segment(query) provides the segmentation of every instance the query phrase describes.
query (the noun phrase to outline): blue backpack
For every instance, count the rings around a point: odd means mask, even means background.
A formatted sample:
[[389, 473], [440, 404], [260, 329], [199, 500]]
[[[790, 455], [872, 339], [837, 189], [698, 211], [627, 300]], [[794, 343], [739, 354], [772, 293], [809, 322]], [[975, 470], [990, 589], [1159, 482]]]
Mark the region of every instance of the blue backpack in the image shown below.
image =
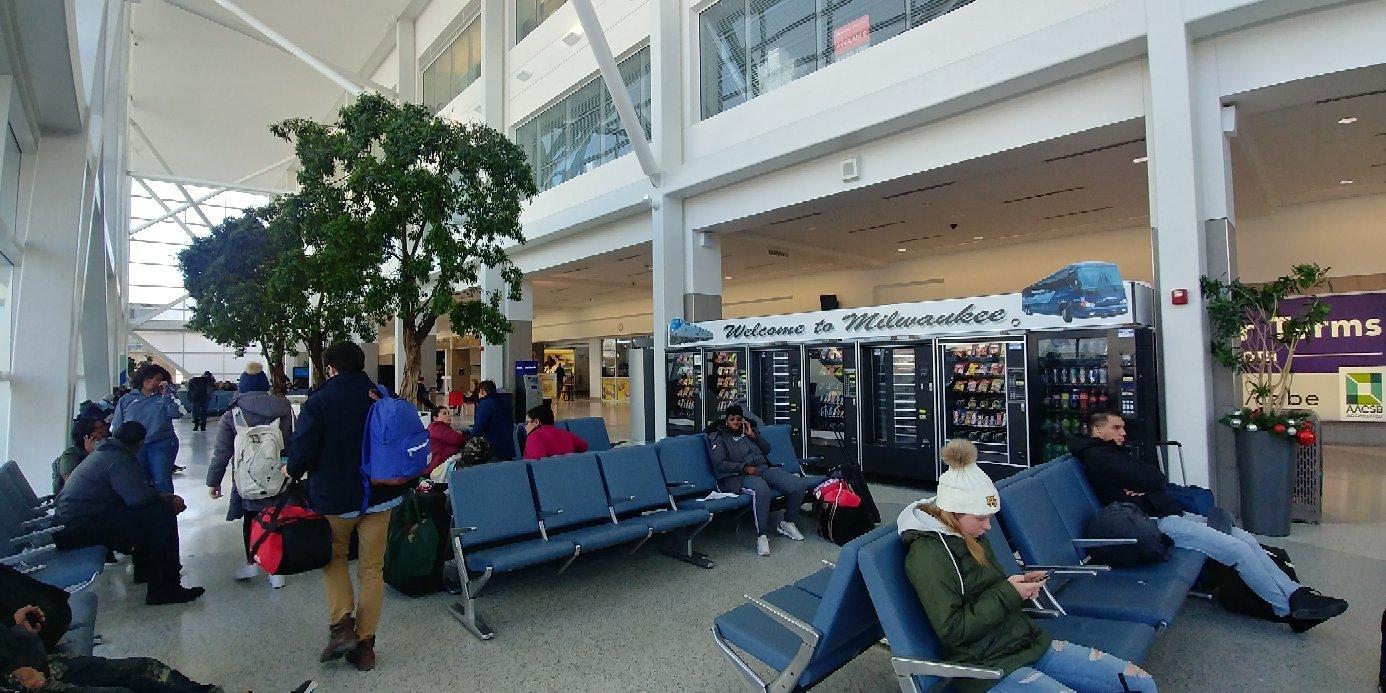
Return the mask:
[[423, 475], [430, 457], [430, 445], [429, 436], [415, 407], [405, 400], [392, 397], [383, 385], [375, 385], [382, 397], [372, 405], [368, 413], [362, 451], [361, 473], [363, 484], [362, 511], [369, 507], [371, 485], [404, 485]]

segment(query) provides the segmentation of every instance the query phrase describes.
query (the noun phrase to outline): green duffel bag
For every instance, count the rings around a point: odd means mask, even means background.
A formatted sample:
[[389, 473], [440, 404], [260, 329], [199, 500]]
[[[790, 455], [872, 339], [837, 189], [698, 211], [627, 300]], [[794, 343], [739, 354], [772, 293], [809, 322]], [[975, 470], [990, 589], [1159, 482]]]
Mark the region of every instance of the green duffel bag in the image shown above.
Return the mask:
[[384, 570], [384, 580], [398, 591], [408, 596], [415, 597], [431, 594], [440, 590], [443, 584], [442, 563], [438, 560], [442, 539], [437, 525], [428, 509], [424, 495], [415, 490], [410, 490], [394, 513], [388, 533]]

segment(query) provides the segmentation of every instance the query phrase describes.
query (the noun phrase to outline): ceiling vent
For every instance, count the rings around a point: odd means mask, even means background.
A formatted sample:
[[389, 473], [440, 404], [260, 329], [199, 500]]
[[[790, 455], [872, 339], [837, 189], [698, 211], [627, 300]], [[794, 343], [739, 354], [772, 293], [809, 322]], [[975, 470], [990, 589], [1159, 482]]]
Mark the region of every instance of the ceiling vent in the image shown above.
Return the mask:
[[1113, 209], [1113, 206], [1106, 206], [1097, 208], [1084, 210], [1080, 210], [1066, 213], [1048, 216], [1041, 218], [1044, 220], [1053, 220], [1090, 214], [1102, 211]]
[[1377, 90], [1359, 93], [1343, 95], [1335, 97], [1319, 100], [1315, 102], [1318, 105], [1322, 105], [1344, 101], [1368, 96], [1372, 96], [1386, 94], [1386, 89]]
[[822, 215], [820, 212], [814, 212], [812, 213], [806, 214], [770, 223], [766, 226], [773, 226], [793, 222]]
[[850, 234], [854, 234], [860, 232], [876, 230], [889, 227], [896, 225], [905, 224], [903, 220], [895, 221], [857, 229], [847, 232]]
[[641, 253], [638, 253], [615, 259], [614, 262], [622, 262], [634, 259], [641, 257]]
[[1043, 161], [1050, 163], [1089, 155], [1133, 144], [1145, 142], [1145, 137], [1134, 139], [1080, 151], [1055, 157], [1048, 158]]
[[1007, 204], [1038, 199], [1061, 194], [1083, 190], [1086, 186], [1078, 186], [1069, 188], [1041, 193], [1002, 201], [1002, 204]]
[[943, 234], [936, 234], [927, 236], [905, 239], [896, 241], [896, 243], [901, 245], [909, 243], [927, 240], [942, 237]]
[[769, 248], [767, 251], [770, 256], [787, 258], [790, 256], [786, 251], [774, 248]]
[[589, 269], [587, 266], [583, 266], [576, 268], [562, 271], [561, 274], [570, 274], [583, 271]]
[[954, 185], [957, 181], [950, 181], [946, 182], [893, 194], [881, 197], [884, 200], [888, 200], [914, 194], [924, 192], [940, 189], [949, 186]]

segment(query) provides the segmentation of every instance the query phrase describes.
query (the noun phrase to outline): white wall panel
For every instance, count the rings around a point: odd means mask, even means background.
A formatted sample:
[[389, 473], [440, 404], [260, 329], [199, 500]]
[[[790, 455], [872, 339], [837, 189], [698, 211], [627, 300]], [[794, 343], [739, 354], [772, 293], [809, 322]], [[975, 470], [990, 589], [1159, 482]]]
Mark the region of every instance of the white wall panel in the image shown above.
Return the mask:
[[1375, 1], [1357, 3], [1300, 15], [1243, 29], [1211, 39], [1217, 46], [1218, 80], [1224, 95], [1235, 94], [1271, 85], [1359, 67], [1386, 63], [1386, 2]]

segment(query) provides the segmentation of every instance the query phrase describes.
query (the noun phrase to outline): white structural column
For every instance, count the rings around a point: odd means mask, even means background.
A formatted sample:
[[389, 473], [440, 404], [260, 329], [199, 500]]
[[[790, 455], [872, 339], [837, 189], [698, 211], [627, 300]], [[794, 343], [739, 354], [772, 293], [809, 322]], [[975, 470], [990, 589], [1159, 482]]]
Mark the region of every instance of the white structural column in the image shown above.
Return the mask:
[[482, 275], [482, 289], [486, 296], [498, 291], [502, 294], [501, 309], [511, 325], [511, 331], [502, 344], [486, 343], [483, 349], [481, 379], [492, 380], [503, 390], [513, 391], [516, 386], [514, 374], [514, 361], [531, 359], [533, 355], [532, 328], [533, 322], [533, 290], [530, 280], [526, 279], [521, 283], [522, 297], [518, 302], [503, 298], [509, 288], [501, 277], [499, 271], [489, 269]]
[[30, 480], [49, 478], [51, 461], [65, 445], [68, 425], [72, 418], [79, 303], [79, 253], [82, 237], [89, 229], [94, 188], [87, 166], [87, 138], [83, 136], [54, 136], [43, 139], [34, 161], [35, 169], [24, 256], [18, 271], [14, 324], [23, 326], [13, 338], [12, 402], [6, 458], [18, 461]]
[[589, 397], [596, 399], [601, 399], [601, 388], [603, 373], [603, 350], [601, 337], [588, 340], [589, 364], [588, 362]]
[[[1227, 189], [1227, 164], [1221, 129], [1210, 131], [1209, 125], [1218, 118], [1216, 95], [1203, 93], [1195, 103], [1192, 52], [1180, 4], [1154, 0], [1147, 2], [1149, 91], [1146, 117], [1151, 216], [1154, 235], [1156, 295], [1159, 306], [1161, 357], [1165, 365], [1161, 378], [1165, 436], [1183, 442], [1187, 469], [1187, 483], [1209, 487], [1211, 477], [1210, 460], [1214, 458], [1214, 408], [1213, 363], [1208, 352], [1209, 330], [1199, 288], [1201, 276], [1208, 272], [1205, 222], [1213, 216], [1224, 218], [1229, 212], [1231, 199]], [[1172, 306], [1169, 296], [1174, 289], [1187, 289], [1190, 297], [1188, 305]]]
[[[401, 103], [417, 103], [415, 86], [416, 80], [416, 57], [414, 35], [414, 22], [406, 20], [401, 20], [396, 23], [396, 35], [398, 52], [397, 65], [397, 89]], [[414, 387], [414, 383], [404, 383], [406, 361], [403, 322], [396, 316], [394, 323], [394, 342], [393, 355], [395, 392], [402, 396]], [[424, 353], [420, 356], [431, 358], [430, 354]]]
[[[655, 438], [659, 439], [667, 436], [667, 379], [658, 375], [663, 372], [668, 344], [668, 325], [672, 319], [684, 317], [685, 253], [683, 199], [664, 195], [657, 190], [651, 202], [652, 273], [652, 326], [656, 375], [653, 379]], [[649, 4], [651, 15], [651, 120], [654, 149], [662, 167], [672, 169], [682, 163], [683, 108], [680, 3], [655, 2]]]
[[506, 0], [481, 0], [481, 12], [480, 16], [482, 36], [481, 78], [483, 94], [483, 123], [501, 132], [506, 132], [505, 113], [505, 91], [506, 75], [505, 64], [508, 48], [505, 15], [506, 5], [514, 6]]
[[109, 316], [106, 308], [108, 300], [108, 266], [106, 252], [106, 227], [110, 220], [101, 219], [101, 223], [90, 224], [90, 237], [82, 266], [82, 287], [79, 329], [82, 348], [82, 381], [78, 397], [96, 400], [107, 396], [115, 382], [112, 366]]

